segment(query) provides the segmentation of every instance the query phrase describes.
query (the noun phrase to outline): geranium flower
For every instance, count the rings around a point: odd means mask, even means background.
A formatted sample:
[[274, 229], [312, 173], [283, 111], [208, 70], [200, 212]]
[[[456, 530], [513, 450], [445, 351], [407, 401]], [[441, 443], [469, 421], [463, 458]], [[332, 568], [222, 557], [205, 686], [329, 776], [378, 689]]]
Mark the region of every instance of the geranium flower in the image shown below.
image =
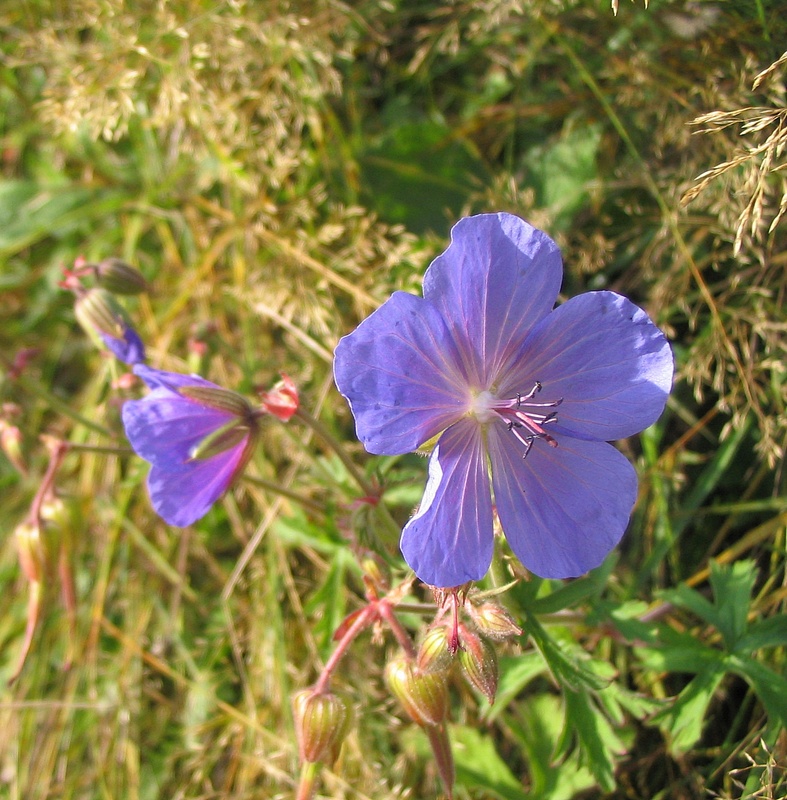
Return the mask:
[[672, 381], [673, 359], [667, 339], [640, 308], [616, 293], [605, 291], [582, 294], [553, 309], [563, 277], [559, 247], [545, 234], [513, 215], [501, 213], [464, 218], [452, 230], [450, 247], [431, 264], [424, 278], [422, 298], [398, 291], [336, 346], [334, 380], [354, 413], [358, 437], [371, 453], [393, 455], [410, 452], [439, 435], [430, 457], [427, 481], [421, 506], [402, 531], [402, 555], [421, 580], [436, 587], [451, 587], [482, 578], [490, 565], [493, 547], [493, 501], [511, 549], [530, 571], [545, 578], [573, 578], [599, 565], [624, 533], [636, 498], [637, 480], [634, 468], [609, 441], [633, 435], [656, 421], [663, 410]]
[[152, 465], [147, 482], [152, 506], [167, 523], [177, 526], [188, 526], [203, 516], [243, 470], [251, 455], [257, 438], [257, 419], [259, 415], [244, 398], [197, 376], [161, 371], [137, 364], [134, 370], [152, 390], [144, 399], [124, 402], [122, 417], [127, 436], [135, 452]]

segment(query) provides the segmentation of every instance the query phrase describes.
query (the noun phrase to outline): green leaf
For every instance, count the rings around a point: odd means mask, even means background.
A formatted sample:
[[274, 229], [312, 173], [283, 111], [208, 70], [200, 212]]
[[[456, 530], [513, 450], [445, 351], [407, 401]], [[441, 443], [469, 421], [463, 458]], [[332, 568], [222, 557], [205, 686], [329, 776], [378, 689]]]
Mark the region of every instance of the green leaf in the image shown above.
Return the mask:
[[567, 800], [594, 786], [597, 782], [590, 771], [579, 763], [579, 756], [575, 751], [560, 763], [556, 763], [555, 753], [558, 748], [565, 717], [560, 699], [553, 694], [542, 694], [529, 697], [520, 703], [515, 713], [506, 713], [503, 718], [506, 726], [523, 752], [527, 755], [531, 783], [527, 796], [528, 800]]
[[493, 740], [475, 728], [455, 725], [451, 727], [450, 732], [455, 760], [457, 785], [469, 790], [480, 790], [484, 797], [493, 797], [502, 800], [525, 800], [530, 796], [525, 792], [521, 783], [511, 771], [505, 761], [496, 750]]
[[710, 578], [714, 597], [712, 603], [698, 592], [685, 585], [659, 593], [663, 599], [691, 611], [703, 620], [717, 628], [722, 635], [727, 649], [731, 652], [740, 638], [746, 631], [752, 591], [756, 576], [755, 564], [749, 560], [743, 560], [728, 566], [721, 566], [712, 561], [710, 567], [711, 571]]
[[740, 560], [728, 566], [721, 566], [713, 560], [710, 565], [710, 580], [714, 593], [714, 599], [718, 609], [718, 626], [728, 648], [731, 652], [739, 640], [746, 632], [752, 592], [756, 577], [756, 566], [752, 560]]
[[663, 725], [670, 738], [670, 745], [673, 752], [678, 753], [685, 752], [695, 745], [702, 733], [706, 711], [718, 687], [726, 672], [726, 662], [708, 663], [689, 683], [679, 694], [670, 708], [654, 717], [654, 721]]
[[657, 646], [651, 646], [644, 648], [637, 648], [636, 652], [642, 664], [649, 669], [661, 672], [672, 672], [695, 673], [724, 661], [725, 655], [722, 650], [709, 647], [688, 633], [679, 633], [666, 628], [662, 633], [662, 643]]
[[598, 596], [606, 585], [608, 577], [617, 560], [613, 557], [607, 559], [602, 566], [585, 576], [562, 585], [556, 590], [545, 596], [537, 598], [529, 605], [529, 609], [532, 613], [537, 615], [557, 612], [575, 605], [592, 596]]
[[624, 711], [637, 719], [642, 720], [647, 716], [655, 713], [661, 709], [662, 705], [659, 701], [638, 692], [631, 691], [614, 680], [605, 688], [596, 693], [599, 701], [608, 716], [614, 724], [623, 727], [626, 722]]
[[639, 572], [643, 577], [651, 575], [673, 546], [675, 541], [694, 519], [694, 512], [698, 509], [724, 478], [740, 447], [745, 440], [751, 427], [751, 418], [747, 417], [740, 426], [734, 428], [729, 436], [724, 439], [699, 477], [694, 483], [691, 491], [684, 501], [680, 509], [673, 509], [672, 535], [659, 540]]
[[282, 542], [294, 547], [311, 547], [324, 554], [333, 554], [342, 550], [346, 550], [346, 544], [342, 543], [333, 525], [330, 521], [326, 524], [318, 524], [308, 520], [303, 511], [299, 508], [294, 510], [291, 516], [277, 518], [272, 526], [275, 534]]
[[[103, 218], [117, 212], [129, 199], [128, 194], [116, 190], [88, 188], [76, 185], [69, 185], [46, 190], [40, 187], [27, 203], [16, 209], [15, 216], [9, 224], [0, 226], [0, 258], [5, 258], [49, 236], [61, 236], [85, 226], [90, 220]], [[5, 197], [5, 203], [12, 202], [14, 191]], [[7, 214], [7, 209], [1, 212]]]
[[749, 625], [748, 631], [738, 640], [734, 652], [745, 655], [763, 647], [787, 645], [787, 614], [780, 614], [776, 616], [763, 619]]
[[683, 583], [676, 588], [658, 592], [659, 598], [676, 606], [687, 609], [706, 622], [718, 628], [720, 619], [716, 605], [701, 594]]
[[625, 748], [607, 719], [594, 704], [587, 690], [565, 691], [566, 717], [565, 726], [569, 736], [573, 730], [579, 740], [580, 748], [580, 762], [588, 767], [604, 791], [611, 791], [615, 788], [614, 773], [614, 754], [624, 752]]
[[751, 686], [760, 699], [765, 710], [771, 718], [777, 719], [783, 727], [787, 727], [787, 679], [766, 667], [750, 657], [737, 654], [730, 657], [729, 666], [731, 670], [745, 679]]
[[373, 141], [364, 136], [357, 158], [361, 168], [362, 194], [368, 205], [389, 222], [404, 223], [410, 231], [421, 232], [429, 230], [445, 231], [447, 218], [457, 218], [467, 198], [468, 188], [485, 173], [486, 167], [467, 142], [457, 136], [456, 130], [440, 120], [418, 117], [406, 119], [409, 109], [402, 109], [395, 104], [386, 113], [392, 114], [389, 124], [382, 135]]
[[494, 703], [490, 707], [484, 715], [485, 721], [492, 722], [499, 716], [530, 681], [547, 670], [547, 666], [540, 652], [536, 651], [531, 651], [514, 657], [500, 657], [499, 662], [499, 684]]
[[[560, 642], [550, 636], [538, 620], [528, 612], [525, 612], [524, 627], [541, 653], [554, 677], [561, 685], [574, 689], [585, 686], [596, 689], [606, 686], [610, 679], [610, 675], [602, 675], [591, 667], [591, 662], [583, 650], [575, 645], [571, 646], [569, 642]], [[603, 669], [597, 661], [594, 666]]]
[[588, 203], [588, 185], [599, 177], [596, 161], [602, 135], [602, 126], [582, 124], [578, 126], [565, 126], [561, 139], [547, 145], [536, 146], [527, 153], [526, 165], [536, 190], [538, 205], [549, 209], [552, 215], [552, 230], [563, 230], [570, 224], [575, 214]]

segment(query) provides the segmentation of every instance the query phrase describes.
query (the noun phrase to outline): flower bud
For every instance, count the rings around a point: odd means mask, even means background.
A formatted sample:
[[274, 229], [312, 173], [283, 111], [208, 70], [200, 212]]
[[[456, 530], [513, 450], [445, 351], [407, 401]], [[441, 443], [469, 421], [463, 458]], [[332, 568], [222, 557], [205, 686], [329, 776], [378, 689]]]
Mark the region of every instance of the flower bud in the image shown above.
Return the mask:
[[349, 729], [352, 719], [352, 713], [346, 700], [329, 691], [317, 692], [310, 688], [298, 692], [293, 696], [292, 704], [301, 760], [310, 763], [321, 761], [333, 762], [338, 755], [339, 748]]
[[453, 658], [449, 643], [449, 632], [445, 625], [438, 624], [428, 628], [421, 643], [417, 658], [417, 668], [424, 672], [441, 672], [446, 670], [451, 666]]
[[422, 726], [431, 726], [438, 725], [447, 719], [449, 711], [448, 685], [444, 674], [440, 672], [423, 672], [413, 663], [402, 656], [388, 663], [385, 670], [385, 679], [391, 691], [400, 702], [412, 720]]
[[462, 648], [459, 654], [459, 662], [464, 676], [473, 687], [486, 696], [490, 703], [494, 701], [498, 684], [498, 664], [496, 652], [490, 643], [481, 636], [462, 626], [461, 636]]
[[375, 589], [382, 593], [386, 592], [391, 584], [391, 573], [390, 568], [380, 557], [375, 554], [368, 553], [362, 560], [361, 565], [365, 578], [369, 580]]
[[22, 451], [22, 434], [18, 427], [0, 419], [0, 447], [6, 455], [11, 464], [23, 475], [27, 475], [27, 468]]
[[118, 258], [107, 258], [100, 262], [95, 268], [96, 279], [99, 286], [115, 294], [124, 295], [130, 295], [139, 294], [146, 291], [148, 287], [144, 276], [134, 267]]
[[282, 373], [282, 380], [276, 383], [270, 391], [262, 393], [262, 405], [265, 410], [285, 422], [289, 420], [298, 409], [299, 405], [299, 399], [296, 386], [290, 377]]
[[476, 606], [469, 602], [466, 606], [466, 610], [480, 632], [485, 636], [496, 641], [500, 641], [524, 634], [523, 630], [516, 624], [510, 614], [500, 605], [490, 602], [486, 602]]
[[40, 516], [42, 521], [57, 528], [62, 528], [70, 526], [71, 521], [70, 516], [70, 510], [61, 498], [51, 493], [42, 503], [40, 509]]
[[44, 574], [45, 556], [40, 525], [29, 521], [18, 524], [15, 530], [15, 536], [20, 566], [28, 581], [32, 583], [40, 583]]
[[103, 333], [116, 338], [121, 338], [125, 328], [128, 324], [122, 308], [107, 290], [94, 288], [79, 296], [75, 304], [75, 315], [80, 324], [87, 333], [92, 336], [98, 333]]
[[119, 359], [129, 364], [143, 363], [145, 359], [144, 346], [140, 338], [131, 325], [123, 309], [108, 291], [98, 288], [93, 288], [81, 295], [77, 300], [75, 306], [75, 315], [80, 324], [100, 349], [106, 347]]

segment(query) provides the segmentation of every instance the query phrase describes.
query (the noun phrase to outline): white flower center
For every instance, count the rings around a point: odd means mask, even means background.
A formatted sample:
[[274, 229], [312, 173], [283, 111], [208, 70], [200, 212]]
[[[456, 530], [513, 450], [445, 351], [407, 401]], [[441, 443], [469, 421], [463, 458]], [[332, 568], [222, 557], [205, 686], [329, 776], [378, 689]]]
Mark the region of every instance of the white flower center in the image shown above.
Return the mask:
[[488, 391], [482, 391], [471, 399], [469, 407], [469, 412], [476, 417], [481, 424], [487, 423], [498, 415], [495, 408], [500, 402]]

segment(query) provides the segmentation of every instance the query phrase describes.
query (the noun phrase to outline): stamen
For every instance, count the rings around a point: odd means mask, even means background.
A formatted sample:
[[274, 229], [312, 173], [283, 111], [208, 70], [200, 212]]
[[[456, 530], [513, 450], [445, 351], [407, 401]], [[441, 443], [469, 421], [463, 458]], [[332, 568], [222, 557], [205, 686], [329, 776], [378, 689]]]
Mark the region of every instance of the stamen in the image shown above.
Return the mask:
[[558, 446], [557, 440], [545, 431], [544, 426], [557, 421], [557, 412], [553, 411], [543, 414], [539, 412], [533, 413], [530, 409], [547, 408], [554, 408], [562, 403], [563, 397], [555, 401], [543, 403], [535, 403], [530, 401], [542, 390], [542, 383], [536, 380], [531, 390], [525, 395], [518, 392], [515, 399], [507, 402], [495, 410], [505, 421], [508, 428], [525, 448], [523, 458], [527, 457], [536, 439], [542, 439], [553, 448]]

